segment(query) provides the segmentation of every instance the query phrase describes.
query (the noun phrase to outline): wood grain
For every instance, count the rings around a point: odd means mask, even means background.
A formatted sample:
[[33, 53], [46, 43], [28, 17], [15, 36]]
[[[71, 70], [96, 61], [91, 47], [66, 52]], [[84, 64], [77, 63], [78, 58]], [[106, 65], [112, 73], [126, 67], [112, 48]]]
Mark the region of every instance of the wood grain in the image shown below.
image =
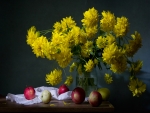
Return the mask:
[[0, 112], [113, 112], [114, 110], [114, 106], [108, 101], [103, 101], [99, 107], [95, 107], [89, 106], [91, 105], [87, 102], [83, 102], [82, 104], [76, 104], [72, 102], [74, 101], [70, 100], [66, 100], [62, 101], [56, 100], [50, 100], [52, 101], [48, 104], [41, 103], [29, 105], [18, 104], [15, 102], [11, 102], [10, 100], [6, 100], [5, 97], [1, 97], [0, 100]]

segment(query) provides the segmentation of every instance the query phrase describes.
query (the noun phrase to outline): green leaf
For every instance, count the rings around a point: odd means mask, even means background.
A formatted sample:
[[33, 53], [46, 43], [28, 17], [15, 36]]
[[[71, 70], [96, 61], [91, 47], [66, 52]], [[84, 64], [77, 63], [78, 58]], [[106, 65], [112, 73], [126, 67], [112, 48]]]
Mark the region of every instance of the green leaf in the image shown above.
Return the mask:
[[81, 48], [78, 44], [77, 46], [74, 46], [71, 50], [71, 52], [75, 55], [77, 55], [81, 53]]

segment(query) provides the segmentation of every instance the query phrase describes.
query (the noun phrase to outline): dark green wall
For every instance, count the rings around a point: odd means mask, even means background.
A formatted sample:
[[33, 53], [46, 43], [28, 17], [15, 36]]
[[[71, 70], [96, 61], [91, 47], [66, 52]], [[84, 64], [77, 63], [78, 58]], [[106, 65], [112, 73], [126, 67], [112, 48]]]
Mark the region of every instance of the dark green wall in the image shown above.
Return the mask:
[[[18, 94], [23, 93], [24, 87], [31, 85], [35, 87], [44, 86], [50, 86], [45, 81], [45, 74], [48, 73], [58, 65], [55, 61], [50, 61], [46, 59], [36, 58], [31, 49], [27, 44], [26, 41], [27, 30], [34, 25], [39, 30], [47, 29], [52, 28], [53, 24], [58, 21], [67, 16], [72, 16], [78, 25], [81, 25], [80, 21], [83, 17], [83, 12], [87, 10], [92, 7], [95, 7], [100, 13], [104, 10], [109, 10], [115, 14], [115, 16], [124, 16], [129, 19], [130, 27], [130, 32], [132, 33], [136, 30], [141, 34], [143, 41], [143, 45], [134, 58], [143, 60], [143, 67], [140, 73], [139, 78], [143, 80], [147, 85], [147, 90], [140, 98], [132, 97], [132, 93], [128, 89], [128, 72], [122, 76], [115, 76], [114, 81], [112, 85], [108, 85], [104, 82], [102, 77], [100, 75], [99, 82], [100, 82], [99, 87], [108, 87], [111, 91], [110, 102], [114, 105], [116, 110], [121, 110], [122, 111], [130, 109], [132, 110], [141, 109], [145, 109], [150, 110], [150, 68], [149, 66], [150, 62], [149, 57], [150, 59], [149, 43], [150, 45], [150, 6], [149, 8], [150, 2], [149, 0], [1, 0], [0, 3], [0, 94], [5, 95], [8, 93]], [[72, 90], [75, 86], [74, 82], [69, 88]], [[98, 73], [102, 76], [103, 71]]]

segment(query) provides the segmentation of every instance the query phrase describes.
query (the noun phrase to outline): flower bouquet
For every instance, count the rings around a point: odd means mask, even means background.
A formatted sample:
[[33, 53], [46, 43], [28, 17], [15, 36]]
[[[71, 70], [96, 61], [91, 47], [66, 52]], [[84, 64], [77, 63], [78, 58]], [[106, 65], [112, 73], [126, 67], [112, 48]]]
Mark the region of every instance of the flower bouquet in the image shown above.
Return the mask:
[[[72, 75], [66, 75], [65, 69], [68, 67], [71, 68], [68, 70], [70, 73], [76, 70], [78, 76], [82, 77], [90, 74], [84, 74], [89, 73], [94, 70], [93, 69], [97, 67], [101, 70], [106, 67], [107, 71], [104, 76], [104, 80], [110, 85], [113, 81], [113, 74], [121, 74], [126, 71], [128, 71], [130, 76], [128, 88], [133, 94], [133, 96], [139, 97], [146, 89], [146, 85], [142, 81], [138, 79], [136, 75], [142, 67], [143, 63], [141, 60], [134, 61], [133, 57], [138, 50], [142, 47], [142, 39], [140, 33], [136, 31], [128, 37], [129, 27], [129, 23], [127, 18], [123, 16], [121, 17], [115, 17], [115, 15], [109, 11], [102, 11], [101, 15], [94, 7], [89, 9], [83, 13], [83, 19], [81, 19], [82, 27], [78, 26], [71, 16], [63, 18], [61, 21], [54, 23], [53, 28], [46, 30], [40, 30], [42, 31], [37, 30], [35, 26], [32, 26], [27, 32], [27, 37], [26, 41], [28, 45], [30, 45], [36, 57], [46, 58], [50, 60], [54, 60], [58, 63], [58, 67], [48, 73], [45, 78], [47, 83], [53, 86], [59, 84], [62, 80], [63, 70], [66, 77], [66, 81], [65, 79], [63, 83], [69, 86], [73, 81], [75, 77]], [[87, 83], [95, 85], [91, 78]], [[51, 33], [50, 37], [47, 36], [48, 33]], [[81, 83], [84, 81], [78, 81]]]

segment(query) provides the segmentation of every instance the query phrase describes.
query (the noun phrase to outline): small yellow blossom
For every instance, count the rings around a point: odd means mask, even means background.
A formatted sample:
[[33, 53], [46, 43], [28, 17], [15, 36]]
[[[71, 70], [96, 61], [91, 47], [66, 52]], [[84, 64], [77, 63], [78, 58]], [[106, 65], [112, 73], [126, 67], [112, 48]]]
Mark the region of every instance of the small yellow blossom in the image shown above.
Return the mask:
[[114, 26], [116, 23], [115, 17], [114, 14], [109, 11], [103, 11], [102, 14], [102, 19], [100, 21], [100, 27], [101, 25], [100, 29], [106, 32], [111, 31], [113, 30]]
[[121, 37], [125, 36], [128, 31], [129, 27], [128, 19], [126, 17], [122, 16], [121, 18], [117, 17], [117, 23], [114, 27], [114, 31], [116, 35], [116, 37]]
[[80, 63], [77, 69], [79, 75], [82, 75], [83, 71], [82, 73], [82, 65]]
[[99, 17], [98, 11], [93, 7], [94, 8], [89, 9], [89, 10], [84, 12], [84, 19], [81, 20], [82, 23], [83, 21], [83, 25], [89, 27], [89, 26], [93, 26], [97, 25]]
[[50, 104], [50, 106], [57, 106], [54, 104]]
[[112, 64], [119, 63], [118, 60], [119, 59], [123, 57], [125, 52], [125, 51], [119, 48], [118, 47], [116, 44], [117, 43], [113, 43], [109, 45], [104, 48], [102, 55], [103, 61], [106, 62], [106, 63], [111, 65]]
[[91, 72], [94, 66], [94, 62], [90, 59], [84, 66], [85, 68], [86, 73], [87, 72]]
[[60, 49], [61, 51], [57, 57], [57, 59], [56, 59], [60, 67], [65, 68], [67, 65], [68, 67], [68, 65], [72, 60], [72, 54], [70, 48], [63, 48], [61, 47]]
[[113, 81], [111, 76], [109, 74], [105, 73], [104, 79], [107, 84], [113, 83], [111, 82]]
[[32, 45], [33, 53], [37, 56], [35, 57], [40, 57], [45, 58], [44, 50], [45, 50], [47, 44], [49, 43], [46, 37], [42, 36], [38, 38], [37, 38]]
[[145, 85], [142, 81], [137, 78], [135, 79], [130, 79], [129, 85], [128, 86], [130, 91], [132, 92], [133, 96], [135, 96], [139, 97], [141, 94], [145, 92], [146, 88], [146, 83]]
[[106, 45], [106, 38], [104, 38], [101, 36], [99, 36], [96, 41], [97, 47], [101, 49], [105, 47]]
[[135, 75], [138, 71], [139, 72], [143, 65], [143, 62], [140, 60], [137, 61], [131, 64], [130, 71], [130, 72], [133, 71]]
[[27, 37], [26, 35], [27, 39], [26, 41], [28, 45], [32, 46], [32, 45], [36, 39], [40, 36], [40, 32], [36, 31], [36, 30], [35, 26], [32, 26], [27, 32]]
[[73, 77], [71, 76], [67, 76], [67, 78], [64, 84], [67, 84], [65, 85], [70, 86], [71, 85], [73, 81]]
[[122, 73], [127, 69], [127, 62], [125, 57], [123, 56], [119, 58], [118, 56], [118, 59], [114, 59], [116, 60], [116, 62], [110, 65], [110, 70], [111, 70], [115, 73], [121, 74]]
[[137, 52], [140, 47], [141, 49], [142, 44], [142, 40], [140, 35], [136, 30], [134, 35], [133, 33], [131, 36], [133, 39], [134, 40], [129, 40], [129, 44], [125, 44], [125, 47], [127, 56], [131, 57]]
[[46, 78], [45, 78], [47, 83], [51, 84], [53, 86], [59, 84], [62, 80], [62, 71], [60, 70], [55, 69], [48, 74], [46, 74]]
[[64, 101], [63, 102], [64, 105], [68, 105], [71, 104]]
[[72, 72], [73, 72], [76, 67], [77, 67], [77, 63], [75, 62], [74, 61], [70, 67], [69, 71]]

